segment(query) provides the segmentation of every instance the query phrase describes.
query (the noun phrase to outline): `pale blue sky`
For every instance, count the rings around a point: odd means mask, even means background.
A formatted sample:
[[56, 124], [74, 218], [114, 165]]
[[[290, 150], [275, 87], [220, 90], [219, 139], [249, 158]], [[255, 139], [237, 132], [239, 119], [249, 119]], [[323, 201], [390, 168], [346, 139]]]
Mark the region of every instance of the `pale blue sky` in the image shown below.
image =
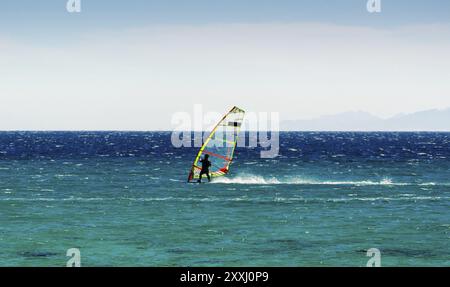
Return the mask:
[[254, 0], [192, 0], [138, 1], [82, 0], [82, 14], [70, 14], [65, 11], [66, 0], [0, 0], [0, 99], [2, 103], [0, 117], [0, 130], [5, 129], [170, 129], [171, 114], [180, 111], [191, 112], [193, 103], [203, 103], [208, 111], [222, 112], [237, 104], [250, 111], [280, 111], [280, 119], [301, 119], [353, 110], [363, 110], [383, 117], [425, 109], [450, 107], [450, 0], [382, 0], [382, 14], [369, 14], [366, 9], [366, 0]]
[[450, 0], [382, 0], [383, 13], [369, 15], [365, 9], [367, 0], [164, 0], [81, 0], [83, 13], [76, 15], [67, 13], [65, 7], [67, 0], [48, 0], [44, 1], [28, 0], [0, 0], [0, 29], [1, 33], [23, 40], [30, 40], [40, 42], [67, 40], [68, 35], [73, 36], [94, 29], [121, 29], [160, 24], [172, 24], [189, 25], [237, 23], [262, 23], [281, 22], [285, 23], [300, 22], [314, 22], [377, 27], [389, 27], [414, 24], [450, 23]]

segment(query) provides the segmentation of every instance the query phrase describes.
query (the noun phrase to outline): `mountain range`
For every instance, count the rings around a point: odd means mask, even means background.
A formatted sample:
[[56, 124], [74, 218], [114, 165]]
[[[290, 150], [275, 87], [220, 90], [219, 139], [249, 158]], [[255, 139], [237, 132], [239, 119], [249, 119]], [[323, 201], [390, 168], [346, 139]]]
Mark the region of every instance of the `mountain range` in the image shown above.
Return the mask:
[[347, 112], [333, 115], [323, 116], [318, 118], [305, 120], [289, 120], [280, 122], [280, 130], [285, 131], [450, 131], [450, 108], [440, 110], [427, 110], [409, 114], [400, 114], [390, 118], [384, 119], [363, 111]]

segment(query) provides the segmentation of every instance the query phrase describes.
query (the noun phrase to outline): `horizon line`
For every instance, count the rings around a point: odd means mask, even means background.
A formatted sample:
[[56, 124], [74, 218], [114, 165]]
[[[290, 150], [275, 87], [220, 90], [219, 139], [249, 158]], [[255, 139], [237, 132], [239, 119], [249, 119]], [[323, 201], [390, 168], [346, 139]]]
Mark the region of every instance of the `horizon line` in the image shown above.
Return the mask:
[[[280, 130], [246, 130], [240, 132], [312, 132], [335, 133], [346, 133], [350, 132], [359, 133], [450, 133], [450, 129], [448, 130], [287, 130], [284, 129]], [[70, 133], [93, 132], [115, 132], [119, 133], [121, 132], [125, 133], [136, 132], [140, 133], [155, 132], [164, 132], [171, 133], [176, 131], [173, 130], [158, 129], [150, 130], [115, 130], [111, 129], [99, 130], [95, 129], [91, 130], [22, 130], [0, 130], [0, 133], [13, 133], [17, 132], [34, 133]], [[191, 130], [193, 131], [177, 131], [176, 132], [205, 133], [212, 132], [208, 130], [200, 131]]]

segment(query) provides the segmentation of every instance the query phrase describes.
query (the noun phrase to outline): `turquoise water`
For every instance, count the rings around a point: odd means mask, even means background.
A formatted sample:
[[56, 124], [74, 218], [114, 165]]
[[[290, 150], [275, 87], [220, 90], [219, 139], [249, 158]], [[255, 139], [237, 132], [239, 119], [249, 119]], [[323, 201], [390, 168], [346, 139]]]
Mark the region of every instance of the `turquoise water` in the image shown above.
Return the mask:
[[280, 156], [274, 159], [260, 159], [258, 150], [238, 148], [231, 174], [210, 184], [186, 184], [187, 172], [195, 154], [195, 148], [177, 149], [170, 147], [170, 133], [0, 133], [0, 266], [66, 266], [66, 249], [80, 248], [82, 266], [366, 266], [366, 250], [377, 247], [381, 252], [382, 266], [450, 266], [450, 134], [302, 133], [282, 133]]

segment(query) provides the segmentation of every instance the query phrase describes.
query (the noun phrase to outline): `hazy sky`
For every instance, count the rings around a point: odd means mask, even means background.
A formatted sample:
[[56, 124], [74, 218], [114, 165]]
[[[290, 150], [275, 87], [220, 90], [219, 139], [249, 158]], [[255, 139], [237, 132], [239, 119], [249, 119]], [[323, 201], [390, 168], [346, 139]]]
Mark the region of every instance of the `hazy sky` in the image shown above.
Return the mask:
[[366, 0], [333, 1], [329, 0], [290, 1], [246, 0], [212, 0], [132, 1], [82, 0], [81, 14], [70, 14], [65, 10], [66, 0], [0, 0], [0, 130], [103, 130], [138, 130], [171, 129], [171, 114], [181, 111], [191, 112], [195, 103], [204, 104], [204, 109], [223, 113], [235, 104], [249, 111], [279, 111], [281, 119], [302, 119], [353, 110], [363, 110], [383, 117], [426, 109], [450, 107], [450, 1], [382, 0], [382, 14], [369, 14], [366, 9]]

